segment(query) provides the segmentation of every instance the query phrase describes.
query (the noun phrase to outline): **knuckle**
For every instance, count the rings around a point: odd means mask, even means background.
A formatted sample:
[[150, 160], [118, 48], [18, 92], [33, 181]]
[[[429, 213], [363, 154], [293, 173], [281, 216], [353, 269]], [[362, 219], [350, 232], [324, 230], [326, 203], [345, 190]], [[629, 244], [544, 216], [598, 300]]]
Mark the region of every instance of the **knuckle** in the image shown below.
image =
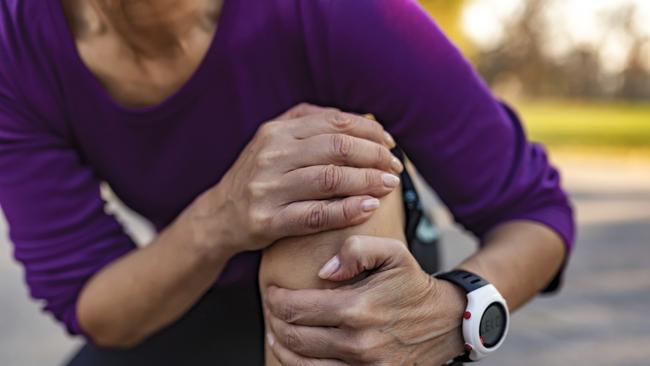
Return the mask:
[[278, 310], [278, 314], [277, 314], [280, 319], [288, 323], [291, 323], [295, 321], [296, 314], [296, 310], [294, 306], [290, 303], [284, 303], [284, 304], [280, 306]]
[[328, 219], [326, 205], [323, 203], [315, 203], [309, 210], [306, 217], [305, 222], [305, 226], [310, 229], [320, 229], [326, 226], [328, 222]]
[[335, 111], [327, 111], [327, 118], [331, 125], [337, 130], [341, 131], [345, 131], [352, 127], [353, 121], [350, 115], [341, 112]]
[[295, 115], [301, 115], [308, 112], [310, 110], [316, 107], [306, 102], [302, 102], [292, 108], [291, 112]]
[[329, 165], [324, 167], [323, 167], [319, 175], [318, 180], [321, 191], [326, 192], [332, 192], [337, 190], [341, 183], [342, 179], [342, 172], [340, 167], [333, 165]]
[[380, 145], [376, 145], [375, 150], [375, 157], [377, 162], [381, 164], [390, 164], [390, 159], [391, 161], [390, 155], [391, 155], [389, 151], [384, 147]]
[[272, 166], [282, 159], [286, 157], [286, 152], [282, 150], [277, 150], [268, 150], [260, 152], [256, 157], [255, 163], [258, 168], [267, 168]]
[[364, 301], [357, 299], [344, 311], [344, 317], [343, 317], [345, 325], [354, 328], [362, 327], [368, 324], [368, 308]]
[[281, 136], [282, 122], [278, 121], [273, 120], [275, 121], [270, 121], [265, 123], [261, 125], [257, 132], [257, 137], [263, 142], [268, 142], [277, 136]]
[[331, 136], [330, 147], [331, 145], [332, 154], [336, 157], [344, 159], [349, 158], [352, 153], [353, 145], [353, 141], [351, 137], [346, 135], [340, 134], [335, 134]]
[[369, 362], [371, 361], [377, 347], [377, 342], [376, 337], [368, 332], [363, 332], [357, 336], [355, 343], [357, 350], [357, 360], [364, 362]]
[[268, 230], [273, 217], [267, 210], [258, 207], [252, 206], [249, 210], [248, 214], [251, 231], [255, 233], [260, 233]]
[[340, 351], [342, 356], [346, 358], [352, 359], [356, 359], [359, 351], [356, 345], [356, 338], [353, 336], [346, 336], [339, 345], [338, 348]]
[[356, 337], [355, 344], [358, 351], [358, 356], [362, 356], [365, 354], [372, 348], [370, 343], [369, 338], [366, 334], [367, 333], [362, 333]]
[[365, 171], [364, 169], [364, 182], [367, 188], [368, 187], [383, 187], [383, 183], [379, 174], [379, 172], [370, 169], [366, 169]]
[[276, 128], [277, 122], [273, 121], [269, 121], [261, 125], [259, 129], [258, 130], [258, 134], [261, 136], [267, 136], [273, 133], [274, 129]]
[[286, 118], [289, 119], [294, 119], [309, 114], [310, 111], [316, 108], [316, 106], [314, 106], [308, 103], [303, 102], [296, 105], [290, 109], [285, 113]]
[[357, 212], [356, 205], [350, 200], [344, 200], [342, 206], [342, 212], [343, 218], [346, 222], [350, 222], [354, 220], [357, 216]]
[[361, 242], [360, 238], [356, 236], [353, 236], [349, 238], [348, 237], [347, 242], [345, 248], [347, 254], [354, 258], [358, 258], [359, 256], [363, 254], [362, 242]]
[[292, 327], [287, 327], [289, 328], [285, 329], [284, 336], [285, 344], [288, 348], [292, 350], [296, 350], [300, 349], [302, 345], [301, 338], [294, 328]]
[[266, 183], [261, 182], [257, 181], [252, 181], [248, 183], [247, 182], [245, 189], [249, 197], [255, 198], [259, 198], [263, 197], [267, 195], [269, 190], [269, 185]]
[[268, 158], [270, 158], [268, 156], [262, 153], [257, 155], [254, 160], [255, 168], [259, 169], [263, 169], [268, 168], [271, 164], [271, 163]]

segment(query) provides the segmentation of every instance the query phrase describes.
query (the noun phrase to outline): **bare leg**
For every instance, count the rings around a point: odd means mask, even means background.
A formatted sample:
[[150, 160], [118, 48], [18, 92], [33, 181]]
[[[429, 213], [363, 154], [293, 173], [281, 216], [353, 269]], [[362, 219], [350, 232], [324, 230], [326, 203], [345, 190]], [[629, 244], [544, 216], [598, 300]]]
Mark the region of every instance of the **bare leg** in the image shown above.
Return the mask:
[[[395, 238], [405, 243], [404, 230], [405, 221], [401, 190], [399, 188], [381, 200], [381, 206], [374, 214], [371, 219], [362, 225], [342, 230], [331, 231], [307, 236], [280, 240], [266, 250], [263, 256], [259, 273], [260, 279], [260, 288], [263, 297], [265, 288], [271, 285], [292, 289], [319, 288], [330, 288], [342, 285], [320, 279], [317, 274], [322, 265], [338, 251], [343, 243], [350, 235], [358, 234]], [[280, 365], [266, 346], [266, 365]]]

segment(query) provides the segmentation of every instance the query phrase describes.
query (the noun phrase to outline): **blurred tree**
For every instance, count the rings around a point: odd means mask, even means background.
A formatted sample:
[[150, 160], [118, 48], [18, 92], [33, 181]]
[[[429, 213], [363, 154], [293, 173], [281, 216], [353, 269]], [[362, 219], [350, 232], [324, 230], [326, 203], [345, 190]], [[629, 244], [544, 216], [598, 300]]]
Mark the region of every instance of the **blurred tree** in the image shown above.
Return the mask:
[[650, 98], [650, 73], [647, 69], [644, 60], [644, 47], [650, 47], [650, 37], [641, 33], [638, 28], [634, 26], [634, 19], [638, 9], [634, 3], [621, 9], [622, 20], [618, 23], [627, 34], [632, 36], [632, 42], [624, 71], [622, 73], [622, 84], [620, 90], [620, 96], [625, 99], [639, 100]]
[[[642, 33], [635, 25], [638, 9], [633, 3], [626, 5], [622, 3], [618, 9], [605, 14], [606, 20], [602, 26], [607, 28], [599, 42], [589, 43], [576, 41], [569, 45], [569, 50], [562, 57], [552, 56], [548, 51], [548, 46], [554, 41], [547, 36], [564, 32], [564, 41], [572, 39], [566, 27], [558, 26], [566, 19], [556, 18], [548, 12], [549, 0], [524, 0], [522, 4], [522, 11], [515, 16], [504, 18], [502, 22], [504, 36], [496, 47], [476, 52], [475, 62], [482, 75], [498, 94], [508, 99], [524, 96], [555, 98], [560, 97], [583, 98], [614, 98], [634, 100], [650, 100], [650, 70], [644, 58], [644, 49], [650, 46], [650, 38]], [[611, 34], [624, 34], [631, 39], [627, 61], [622, 72], [614, 76], [604, 70], [601, 60], [608, 56], [602, 52], [602, 46]]]
[[[544, 27], [543, 10], [546, 0], [529, 0], [525, 4], [523, 9], [519, 16], [504, 20], [504, 37], [501, 43], [495, 48], [479, 54], [477, 60], [477, 67], [488, 83], [494, 87], [498, 94], [513, 94], [508, 92], [514, 90], [516, 94], [539, 95], [553, 94], [553, 89], [559, 88], [563, 81], [557, 79], [558, 71], [545, 54], [544, 49]], [[520, 95], [505, 95], [509, 98], [515, 98]]]
[[601, 68], [597, 51], [591, 47], [584, 45], [573, 48], [570, 52], [558, 66], [558, 75], [562, 79], [557, 81], [560, 87], [556, 88], [550, 90], [552, 96], [565, 95], [574, 98], [596, 98], [605, 96], [605, 88], [602, 87]]

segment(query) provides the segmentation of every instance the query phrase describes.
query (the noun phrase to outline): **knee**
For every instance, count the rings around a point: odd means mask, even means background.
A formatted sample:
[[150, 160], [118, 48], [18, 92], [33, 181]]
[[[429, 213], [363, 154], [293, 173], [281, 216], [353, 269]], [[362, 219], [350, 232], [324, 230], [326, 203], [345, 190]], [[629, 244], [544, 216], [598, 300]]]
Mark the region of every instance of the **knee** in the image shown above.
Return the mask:
[[381, 200], [381, 206], [368, 221], [360, 225], [344, 229], [331, 231], [300, 237], [286, 238], [278, 241], [264, 251], [259, 274], [261, 290], [273, 284], [285, 288], [299, 289], [304, 288], [324, 288], [333, 287], [333, 283], [320, 279], [317, 274], [322, 265], [338, 251], [348, 237], [352, 235], [369, 235], [387, 237], [405, 241], [404, 232], [404, 213], [401, 189], [398, 189]]

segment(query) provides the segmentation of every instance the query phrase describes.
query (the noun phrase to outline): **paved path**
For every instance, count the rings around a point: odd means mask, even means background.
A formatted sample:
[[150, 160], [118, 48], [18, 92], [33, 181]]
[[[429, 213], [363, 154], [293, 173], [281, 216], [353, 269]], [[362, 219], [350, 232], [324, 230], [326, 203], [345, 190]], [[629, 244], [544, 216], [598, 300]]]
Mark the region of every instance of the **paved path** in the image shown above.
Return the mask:
[[[573, 195], [577, 208], [579, 223], [579, 242], [568, 272], [564, 292], [557, 297], [541, 298], [514, 316], [512, 331], [503, 351], [481, 364], [486, 365], [650, 365], [650, 317], [646, 314], [650, 308], [650, 161], [584, 158], [568, 155], [557, 158], [565, 172], [565, 180]], [[79, 345], [78, 341], [70, 339], [46, 315], [40, 315], [38, 304], [28, 300], [26, 290], [22, 284], [22, 270], [11, 260], [10, 248], [6, 240], [6, 227], [0, 222], [0, 327], [0, 365], [13, 366], [58, 365]], [[469, 238], [451, 226], [444, 212], [436, 210], [444, 231], [444, 253], [446, 266], [451, 266], [469, 253], [475, 246]], [[136, 225], [133, 231], [146, 238], [146, 230]], [[132, 218], [125, 218], [130, 225], [136, 221]]]

